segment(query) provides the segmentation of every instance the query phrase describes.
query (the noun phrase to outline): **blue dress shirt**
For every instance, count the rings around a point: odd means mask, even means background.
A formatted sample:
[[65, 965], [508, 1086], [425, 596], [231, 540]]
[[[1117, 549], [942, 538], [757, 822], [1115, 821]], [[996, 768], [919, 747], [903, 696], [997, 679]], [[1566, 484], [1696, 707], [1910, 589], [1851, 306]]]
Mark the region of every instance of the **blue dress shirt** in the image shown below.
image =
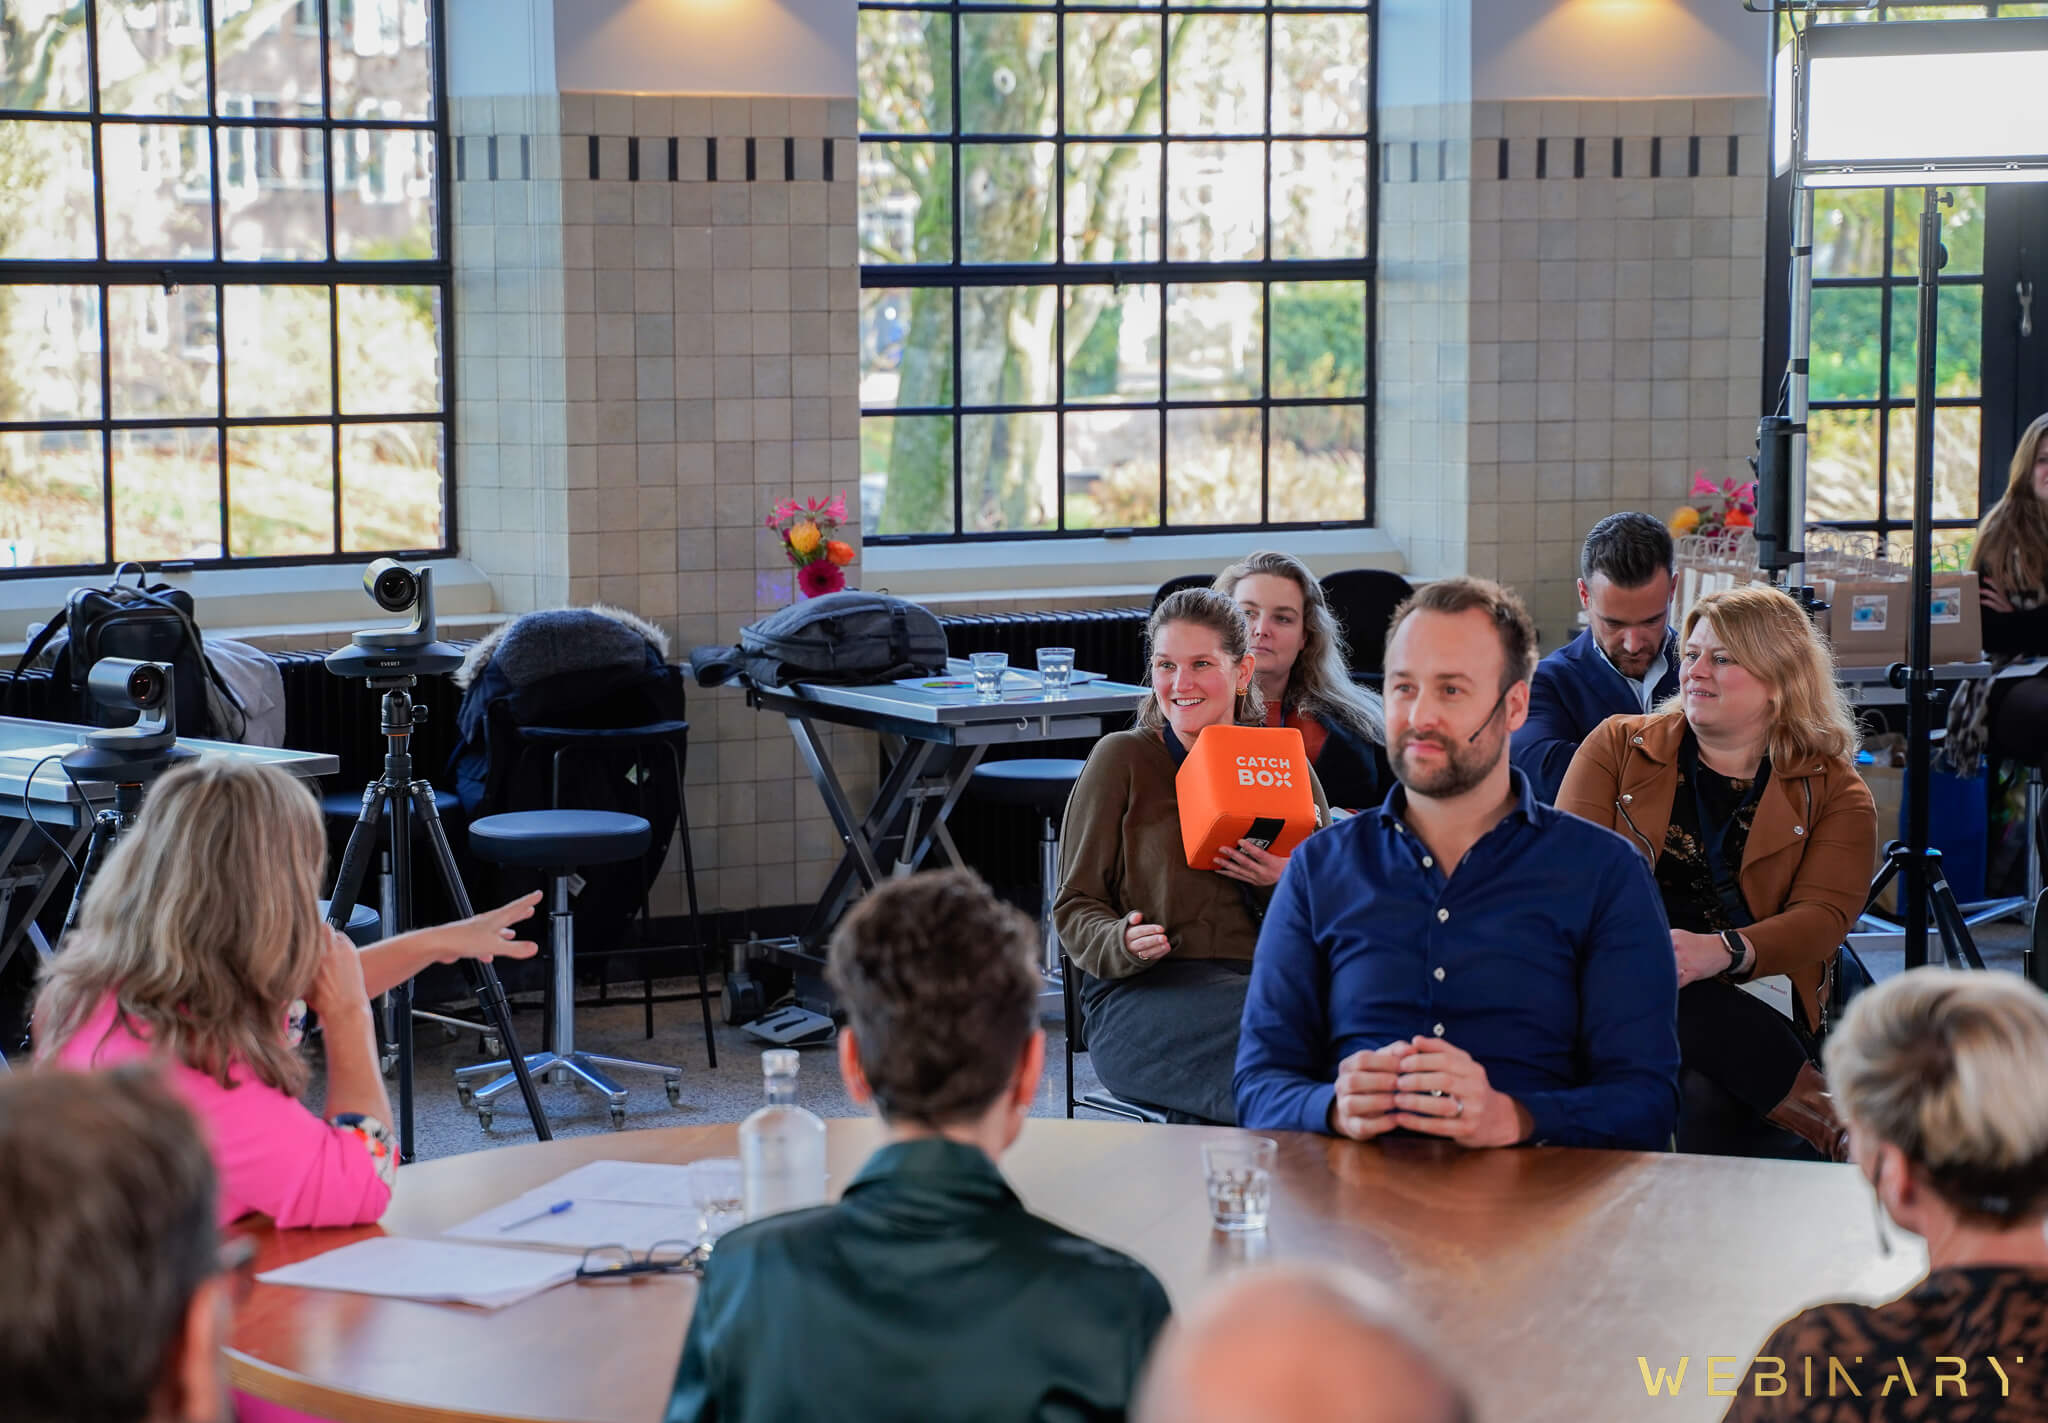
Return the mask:
[[1660, 896], [1642, 855], [1609, 830], [1535, 801], [1523, 775], [1510, 773], [1519, 803], [1474, 845], [1450, 878], [1402, 818], [1406, 792], [1397, 786], [1384, 804], [1312, 836], [1293, 853], [1263, 922], [1249, 983], [1234, 1079], [1239, 1123], [1246, 1128], [1327, 1131], [1338, 1064], [1352, 1053], [1423, 1035], [1441, 1036], [1479, 1061], [1492, 1087], [1515, 1098], [1532, 1115], [1534, 1144], [1667, 1150], [1678, 1112], [1675, 960]]
[[[1615, 715], [1638, 715], [1644, 712], [1640, 684], [1616, 670], [1587, 629], [1572, 642], [1543, 658], [1532, 676], [1528, 719], [1512, 736], [1511, 763], [1531, 780], [1537, 800], [1552, 804], [1578, 747], [1599, 724]], [[1650, 697], [1653, 706], [1678, 691], [1678, 650], [1676, 633], [1668, 629], [1658, 675]]]

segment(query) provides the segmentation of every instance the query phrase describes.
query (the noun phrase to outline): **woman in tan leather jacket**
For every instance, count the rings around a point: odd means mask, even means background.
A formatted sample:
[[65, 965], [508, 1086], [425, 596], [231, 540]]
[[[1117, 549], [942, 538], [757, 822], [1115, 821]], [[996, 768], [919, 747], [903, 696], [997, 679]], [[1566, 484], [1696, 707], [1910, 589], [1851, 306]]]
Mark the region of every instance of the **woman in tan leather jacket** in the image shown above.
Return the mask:
[[[1623, 834], [1646, 855], [1662, 893], [1679, 972], [1679, 1030], [1682, 1060], [1762, 1118], [1799, 1135], [1826, 1159], [1845, 1160], [1843, 1131], [1815, 1062], [1826, 975], [1863, 902], [1878, 840], [1873, 800], [1854, 766], [1856, 726], [1834, 678], [1830, 653], [1797, 603], [1773, 587], [1757, 585], [1710, 594], [1696, 602], [1684, 622], [1678, 697], [1648, 715], [1612, 718], [1594, 731], [1574, 757], [1556, 805]], [[1796, 1002], [1792, 1022], [1737, 986], [1750, 978], [1783, 974], [1790, 980]]]

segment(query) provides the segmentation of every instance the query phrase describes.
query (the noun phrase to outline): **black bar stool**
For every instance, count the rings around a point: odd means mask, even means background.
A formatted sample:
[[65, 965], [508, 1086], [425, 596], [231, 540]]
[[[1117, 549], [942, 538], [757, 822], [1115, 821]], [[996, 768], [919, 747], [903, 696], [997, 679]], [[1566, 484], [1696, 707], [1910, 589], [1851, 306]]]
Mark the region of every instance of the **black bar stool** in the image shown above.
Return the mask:
[[[546, 871], [550, 884], [550, 949], [552, 954], [553, 1050], [526, 1057], [532, 1075], [553, 1074], [553, 1080], [579, 1082], [606, 1097], [613, 1127], [624, 1125], [626, 1092], [601, 1070], [608, 1067], [660, 1073], [671, 1105], [680, 1105], [681, 1067], [579, 1052], [574, 1047], [574, 930], [570, 883], [579, 867], [628, 861], [645, 854], [652, 834], [646, 820], [615, 812], [576, 810], [539, 810], [507, 813], [481, 818], [469, 826], [470, 848], [480, 859], [499, 864]], [[478, 1106], [480, 1125], [489, 1129], [494, 1098], [517, 1085], [508, 1059], [461, 1068], [455, 1072], [459, 1095]], [[484, 1088], [471, 1088], [470, 1078], [499, 1073]]]
[[1059, 830], [1067, 800], [1084, 764], [1081, 760], [1057, 758], [1022, 758], [981, 763], [973, 772], [967, 790], [982, 801], [1028, 808], [1039, 816], [1041, 899], [1039, 916], [1043, 949], [1043, 972], [1049, 981], [1059, 981], [1063, 959], [1051, 916], [1059, 885]]

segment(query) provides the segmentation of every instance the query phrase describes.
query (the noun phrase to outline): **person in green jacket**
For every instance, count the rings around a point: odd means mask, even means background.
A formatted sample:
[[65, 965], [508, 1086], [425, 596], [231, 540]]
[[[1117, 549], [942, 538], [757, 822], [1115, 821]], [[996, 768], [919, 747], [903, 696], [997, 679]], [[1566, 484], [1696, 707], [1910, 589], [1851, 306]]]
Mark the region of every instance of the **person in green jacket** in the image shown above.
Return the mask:
[[839, 1038], [839, 1070], [854, 1100], [875, 1105], [889, 1135], [835, 1204], [758, 1219], [722, 1237], [705, 1269], [666, 1417], [669, 1423], [787, 1423], [791, 1420], [1122, 1420], [1152, 1342], [1170, 1315], [1166, 1292], [1144, 1265], [1030, 1214], [995, 1166], [1019, 1134], [1037, 1093], [1046, 1043], [1037, 1018], [1036, 930], [1026, 917], [999, 902], [972, 873], [948, 870], [892, 882], [866, 896], [842, 922], [830, 945], [828, 975], [848, 1018]]

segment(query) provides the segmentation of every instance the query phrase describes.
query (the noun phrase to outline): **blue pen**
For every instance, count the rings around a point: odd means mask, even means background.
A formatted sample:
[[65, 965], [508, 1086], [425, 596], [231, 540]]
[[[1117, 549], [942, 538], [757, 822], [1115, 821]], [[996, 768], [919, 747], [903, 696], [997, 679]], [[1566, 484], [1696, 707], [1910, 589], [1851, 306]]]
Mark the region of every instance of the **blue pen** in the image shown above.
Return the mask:
[[562, 1214], [571, 1209], [574, 1204], [573, 1200], [562, 1200], [534, 1214], [500, 1227], [500, 1234], [540, 1220], [547, 1217]]

